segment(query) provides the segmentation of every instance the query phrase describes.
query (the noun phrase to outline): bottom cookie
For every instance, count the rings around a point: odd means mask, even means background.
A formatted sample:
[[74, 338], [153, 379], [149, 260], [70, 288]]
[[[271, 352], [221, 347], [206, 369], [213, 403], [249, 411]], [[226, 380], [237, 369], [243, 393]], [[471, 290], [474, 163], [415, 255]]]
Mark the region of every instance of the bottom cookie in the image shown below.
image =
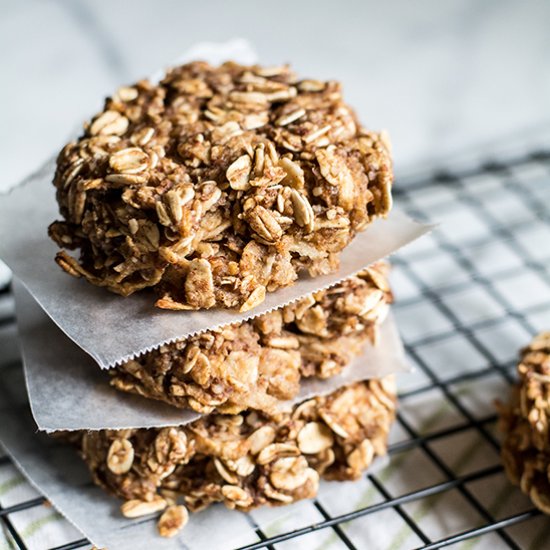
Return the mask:
[[391, 376], [383, 379], [360, 382], [340, 389], [328, 395], [307, 400], [275, 420], [252, 411], [234, 415], [211, 414], [185, 426], [168, 428], [66, 433], [62, 435], [78, 447], [97, 484], [126, 501], [120, 509], [126, 517], [135, 517], [165, 510], [159, 523], [159, 533], [169, 536], [174, 535], [187, 519], [187, 510], [198, 511], [215, 502], [223, 502], [227, 507], [246, 511], [261, 505], [283, 505], [316, 495], [320, 478], [331, 480], [356, 480], [376, 457], [385, 454], [389, 429], [394, 418], [396, 404], [394, 380]]
[[504, 436], [501, 454], [507, 475], [514, 484], [519, 485], [522, 491], [529, 496], [535, 506], [545, 513], [550, 515], [550, 439], [549, 435], [550, 397], [550, 332], [539, 334], [522, 352], [520, 362], [517, 368], [519, 380], [509, 405], [500, 407], [500, 426]]

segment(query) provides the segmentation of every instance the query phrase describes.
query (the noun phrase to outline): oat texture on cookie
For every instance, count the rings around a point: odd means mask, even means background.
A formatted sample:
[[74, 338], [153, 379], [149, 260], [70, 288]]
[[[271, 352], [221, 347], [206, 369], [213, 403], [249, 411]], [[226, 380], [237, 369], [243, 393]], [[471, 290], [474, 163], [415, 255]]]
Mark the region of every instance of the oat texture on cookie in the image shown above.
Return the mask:
[[[268, 68], [227, 63], [215, 68], [203, 62], [195, 62], [170, 70], [158, 84], [145, 81], [120, 89], [105, 102], [104, 110], [87, 123], [82, 136], [65, 146], [58, 157], [54, 181], [62, 219], [51, 224], [49, 234], [62, 249], [55, 259], [66, 272], [125, 296], [150, 286], [158, 292], [157, 307], [169, 309], [233, 308], [248, 311], [264, 301], [266, 293], [292, 284], [303, 270], [314, 276], [337, 269], [339, 252], [374, 219], [387, 214], [391, 206], [392, 167], [387, 137], [361, 127], [352, 109], [344, 103], [338, 82], [298, 79], [287, 66]], [[66, 250], [77, 250], [76, 258]]]
[[187, 522], [187, 510], [198, 511], [215, 502], [222, 502], [228, 507], [246, 511], [261, 505], [283, 505], [316, 495], [320, 478], [335, 480], [357, 479], [376, 457], [385, 454], [388, 432], [395, 415], [395, 381], [391, 376], [378, 380], [360, 382], [340, 389], [325, 397], [317, 397], [303, 402], [277, 420], [251, 411], [236, 415], [211, 414], [185, 426], [159, 429], [115, 430], [92, 432], [74, 432], [62, 435], [77, 446], [96, 483], [124, 500], [121, 509], [123, 515], [133, 518], [152, 513], [164, 511], [160, 518], [159, 531], [166, 536], [172, 536]]

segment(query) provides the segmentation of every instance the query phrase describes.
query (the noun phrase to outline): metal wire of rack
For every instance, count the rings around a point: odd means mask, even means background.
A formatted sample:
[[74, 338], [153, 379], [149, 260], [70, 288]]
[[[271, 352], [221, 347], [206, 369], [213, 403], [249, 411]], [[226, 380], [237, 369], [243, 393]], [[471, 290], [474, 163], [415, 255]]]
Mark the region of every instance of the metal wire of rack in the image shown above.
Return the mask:
[[[545, 534], [550, 533], [550, 522], [526, 500], [502, 513], [487, 504], [483, 491], [475, 490], [475, 484], [496, 478], [504, 479], [503, 469], [498, 461], [461, 471], [450, 464], [440, 449], [449, 449], [451, 439], [469, 433], [497, 455], [499, 444], [494, 428], [496, 420], [491, 396], [482, 397], [483, 406], [465, 402], [456, 389], [465, 384], [486, 388], [496, 386], [496, 394], [505, 399], [506, 390], [514, 381], [514, 355], [504, 352], [509, 348], [517, 351], [517, 342], [524, 343], [542, 328], [550, 328], [550, 151], [542, 151], [522, 158], [492, 162], [472, 170], [443, 172], [397, 187], [395, 193], [398, 204], [415, 218], [429, 221], [444, 220], [448, 222], [429, 237], [394, 257], [395, 284], [398, 300], [393, 308], [403, 331], [406, 352], [418, 371], [400, 384], [400, 411], [396, 424], [397, 435], [388, 448], [393, 463], [403, 453], [418, 452], [437, 474], [435, 479], [418, 481], [412, 489], [390, 487], [383, 472], [367, 473], [365, 478], [378, 494], [374, 502], [334, 512], [327, 497], [321, 494], [312, 504], [319, 520], [293, 529], [267, 532], [254, 515], [249, 519], [258, 541], [239, 550], [267, 548], [299, 548], [307, 535], [325, 530], [336, 536], [339, 548], [365, 548], [350, 527], [390, 511], [398, 517], [414, 544], [393, 542], [392, 547], [435, 549], [490, 536], [493, 545], [515, 549], [528, 547], [526, 539], [514, 526], [529, 526], [536, 517], [543, 534], [528, 544], [531, 548], [544, 547]], [[435, 535], [414, 507], [451, 492], [456, 493], [475, 515], [475, 520]], [[426, 408], [433, 392], [453, 410], [455, 420], [440, 427], [421, 425], [410, 417], [408, 403], [420, 399], [420, 409]], [[29, 548], [12, 520], [15, 514], [44, 505], [44, 497], [35, 497], [0, 509], [0, 521], [16, 548]], [[8, 284], [0, 290], [0, 331], [10, 331], [15, 322]], [[433, 354], [433, 349], [445, 350], [453, 338], [463, 343], [452, 355], [461, 368], [453, 370], [444, 365], [451, 356]], [[87, 547], [91, 544], [84, 538], [57, 546], [50, 550], [67, 550]], [[404, 466], [397, 469], [403, 479], [418, 477], [418, 473]], [[429, 277], [442, 262], [446, 265], [436, 285]], [[0, 469], [11, 462], [5, 455], [0, 460]], [[508, 338], [511, 325], [520, 336]], [[478, 358], [479, 366], [470, 369], [472, 357]]]

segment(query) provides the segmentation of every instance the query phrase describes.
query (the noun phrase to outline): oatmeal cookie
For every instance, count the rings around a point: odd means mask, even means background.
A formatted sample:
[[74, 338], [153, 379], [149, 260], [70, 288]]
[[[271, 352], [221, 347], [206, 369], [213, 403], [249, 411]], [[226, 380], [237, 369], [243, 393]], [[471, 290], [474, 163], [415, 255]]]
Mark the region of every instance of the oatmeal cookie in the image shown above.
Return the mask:
[[530, 497], [535, 506], [545, 513], [550, 515], [550, 445], [549, 428], [550, 406], [550, 332], [539, 334], [522, 352], [521, 359], [517, 369], [519, 376], [519, 382], [514, 391], [511, 403], [507, 406], [501, 406], [501, 428], [505, 436], [502, 448], [502, 456], [506, 472], [513, 483], [520, 486], [521, 490]]
[[180, 408], [189, 408], [202, 413], [220, 412], [226, 414], [235, 414], [247, 409], [254, 409], [273, 414], [280, 400], [293, 399], [299, 392], [301, 379], [308, 377], [328, 378], [341, 372], [363, 349], [367, 342], [376, 344], [379, 326], [386, 317], [392, 297], [387, 280], [388, 264], [380, 262], [328, 289], [317, 292], [287, 306], [242, 323], [208, 331], [161, 347], [111, 369], [111, 383], [115, 388], [166, 402]]
[[[281, 505], [316, 496], [320, 477], [331, 480], [350, 480], [359, 478], [375, 457], [385, 454], [388, 432], [395, 415], [395, 379], [391, 376], [382, 379], [360, 382], [340, 389], [327, 396], [310, 399], [300, 404], [277, 420], [252, 412], [235, 415], [209, 415], [185, 426], [168, 428], [89, 432], [84, 431], [61, 435], [76, 445], [92, 474], [95, 483], [124, 500], [121, 510], [126, 517], [136, 517], [183, 504], [191, 511], [198, 511], [215, 502], [222, 502], [228, 507], [246, 511], [261, 505]], [[185, 511], [172, 509], [168, 516], [182, 523], [187, 519]]]
[[[55, 259], [66, 272], [125, 296], [148, 287], [158, 291], [157, 307], [168, 309], [202, 309], [218, 307], [248, 311], [262, 302], [266, 293], [292, 284], [303, 270], [314, 276], [336, 270], [340, 251], [375, 218], [386, 215], [391, 207], [392, 166], [387, 136], [363, 129], [350, 107], [343, 102], [339, 83], [297, 78], [287, 66], [272, 68], [226, 63], [217, 68], [199, 61], [170, 69], [158, 85], [145, 80], [119, 90], [106, 100], [104, 109], [85, 125], [84, 134], [64, 147], [58, 157], [54, 181], [62, 219], [51, 224], [49, 234], [62, 249]], [[64, 250], [79, 250], [78, 260]]]

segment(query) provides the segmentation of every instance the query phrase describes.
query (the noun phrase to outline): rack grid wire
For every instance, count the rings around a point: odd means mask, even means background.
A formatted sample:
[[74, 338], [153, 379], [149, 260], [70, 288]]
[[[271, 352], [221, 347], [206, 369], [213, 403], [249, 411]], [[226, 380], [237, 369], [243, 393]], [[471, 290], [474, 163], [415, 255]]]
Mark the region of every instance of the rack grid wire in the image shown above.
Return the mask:
[[[358, 483], [323, 484], [316, 500], [297, 504], [301, 508], [284, 521], [270, 522], [270, 511], [257, 511], [247, 517], [257, 541], [240, 550], [313, 547], [326, 548], [440, 548], [448, 546], [470, 548], [543, 548], [550, 537], [550, 519], [544, 516], [516, 489], [507, 482], [498, 454], [499, 447], [494, 400], [505, 399], [514, 380], [517, 351], [542, 329], [550, 329], [550, 151], [540, 151], [518, 159], [491, 162], [472, 170], [442, 171], [396, 187], [394, 195], [399, 206], [415, 218], [430, 222], [444, 221], [435, 231], [394, 256], [392, 278], [397, 300], [394, 309], [409, 358], [416, 370], [399, 378], [399, 413], [389, 441], [390, 464], [365, 475]], [[30, 548], [14, 522], [17, 515], [49, 504], [42, 496], [0, 507], [0, 517], [5, 539], [16, 548]], [[15, 339], [15, 321], [9, 284], [0, 289], [0, 343]], [[86, 538], [55, 545], [55, 550], [65, 550], [90, 547]], [[4, 369], [20, 361], [12, 356], [0, 360]], [[14, 467], [7, 456], [0, 458], [0, 470]], [[0, 483], [0, 501], [10, 486]]]

